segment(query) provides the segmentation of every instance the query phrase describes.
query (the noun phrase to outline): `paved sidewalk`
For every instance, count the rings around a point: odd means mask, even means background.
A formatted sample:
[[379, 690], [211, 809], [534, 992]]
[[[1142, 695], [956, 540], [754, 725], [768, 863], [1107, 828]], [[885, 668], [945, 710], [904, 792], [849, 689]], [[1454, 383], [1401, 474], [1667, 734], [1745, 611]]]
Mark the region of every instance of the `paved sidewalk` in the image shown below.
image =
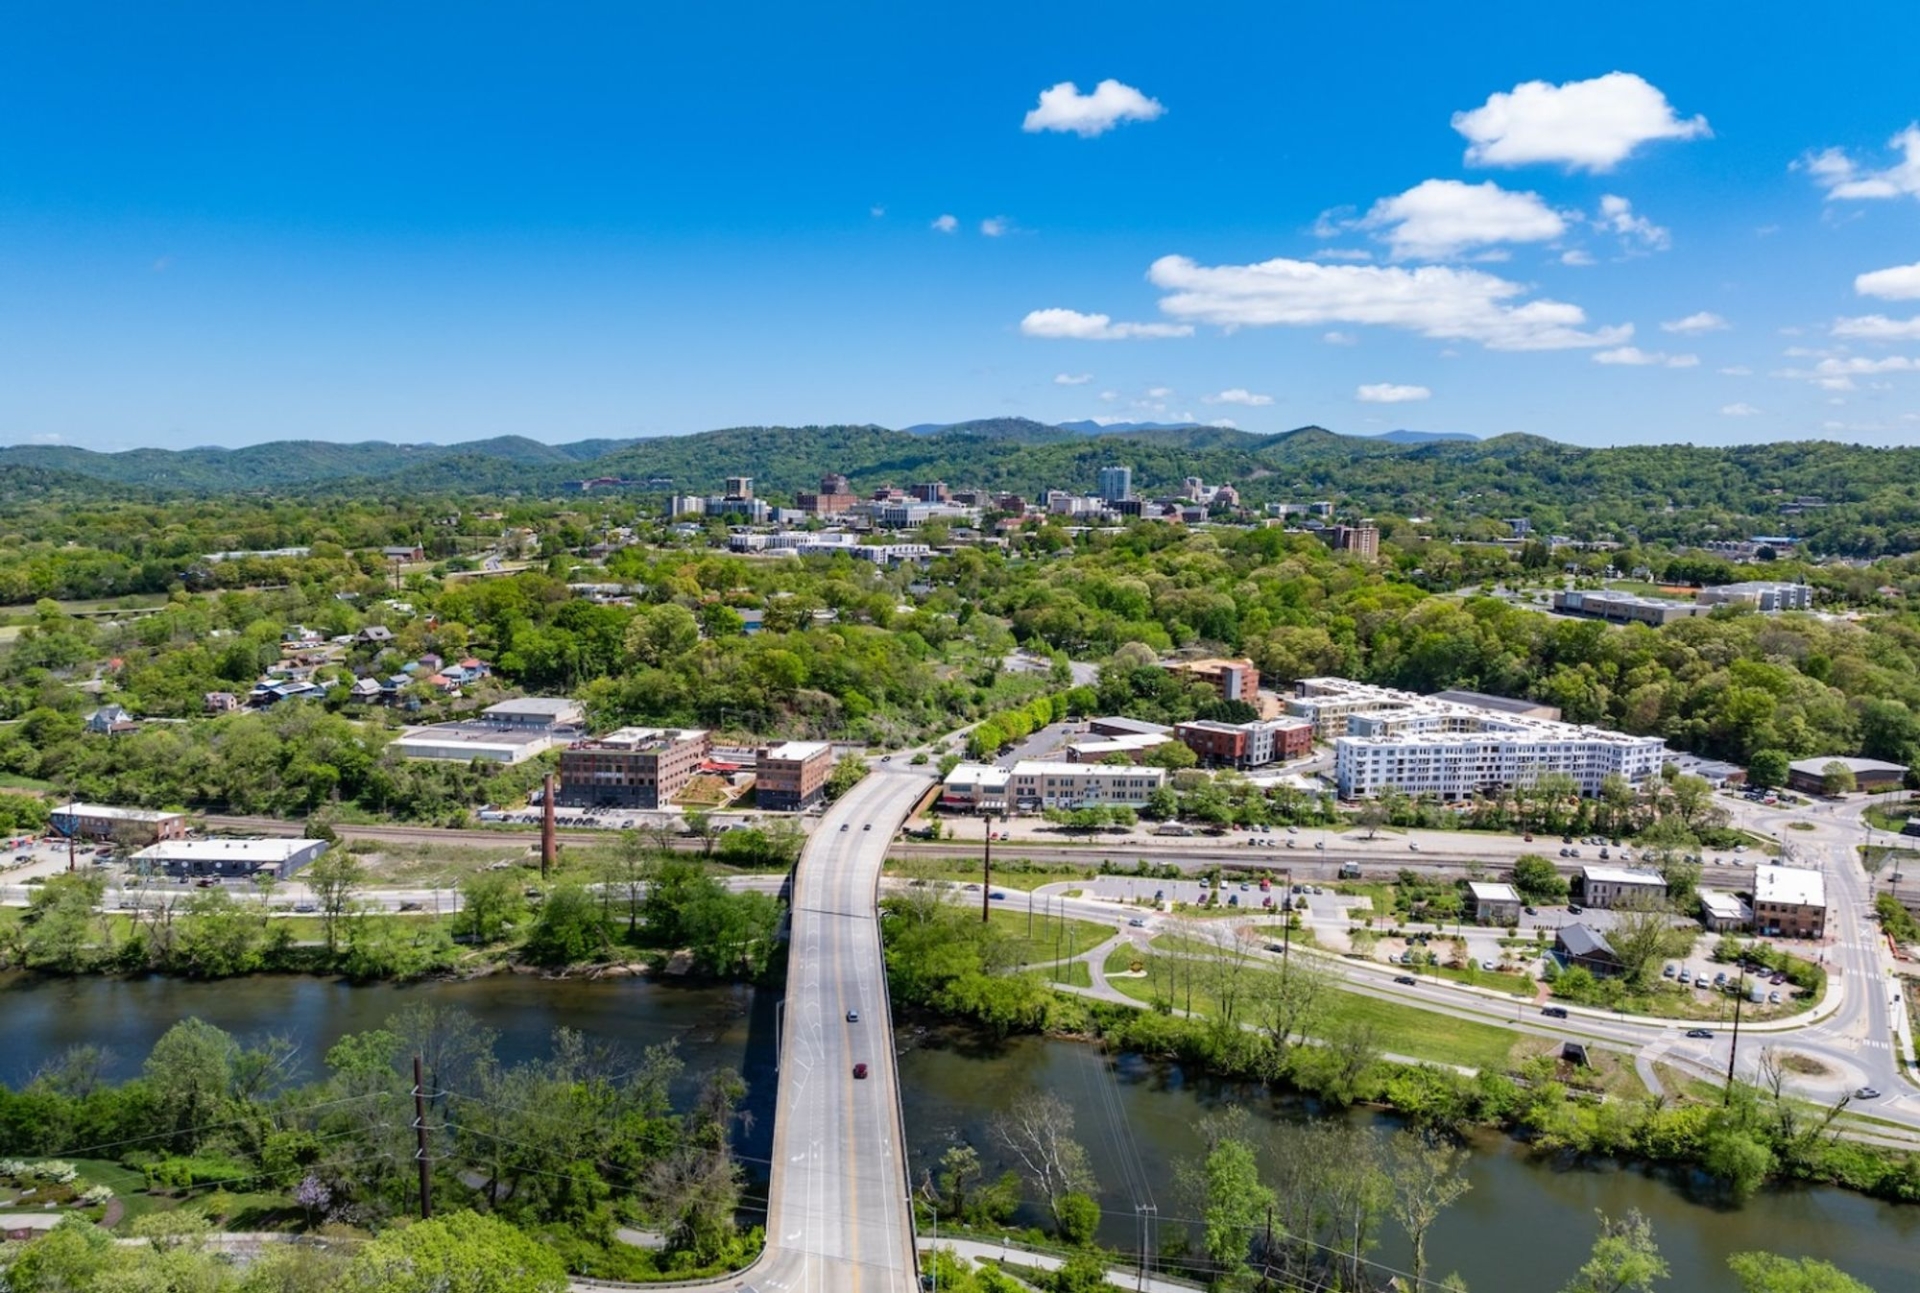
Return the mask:
[[[979, 1263], [1005, 1261], [1047, 1270], [1055, 1270], [1064, 1264], [1061, 1258], [1002, 1243], [990, 1243], [972, 1240], [933, 1239], [922, 1236], [920, 1243], [921, 1250], [950, 1249], [957, 1255]], [[1115, 1266], [1106, 1271], [1108, 1281], [1119, 1288], [1128, 1290], [1143, 1289], [1153, 1293], [1193, 1293], [1203, 1285], [1156, 1276], [1143, 1279], [1138, 1268]]]

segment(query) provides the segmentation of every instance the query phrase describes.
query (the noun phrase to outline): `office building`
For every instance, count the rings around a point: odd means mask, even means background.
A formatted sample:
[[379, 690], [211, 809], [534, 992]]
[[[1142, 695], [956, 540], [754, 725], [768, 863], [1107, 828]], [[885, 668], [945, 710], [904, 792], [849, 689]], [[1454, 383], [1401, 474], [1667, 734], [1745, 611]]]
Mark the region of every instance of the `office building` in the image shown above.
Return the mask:
[[711, 750], [711, 737], [707, 731], [634, 727], [626, 727], [592, 740], [576, 742], [561, 752], [556, 802], [570, 806], [590, 807], [609, 806], [650, 809], [670, 806], [701, 766]]
[[1735, 894], [1711, 890], [1704, 890], [1699, 893], [1702, 926], [1710, 932], [1732, 932], [1744, 930], [1753, 923], [1753, 910]]
[[49, 820], [52, 832], [63, 838], [142, 844], [183, 837], [185, 830], [185, 818], [181, 813], [73, 802], [52, 809]]
[[1164, 769], [1033, 760], [1022, 760], [1013, 766], [1009, 794], [1016, 810], [1024, 812], [1092, 807], [1145, 807], [1153, 792], [1166, 783], [1167, 775]]
[[826, 784], [834, 762], [832, 745], [826, 742], [790, 741], [758, 749], [755, 797], [757, 807], [771, 811], [801, 812], [823, 802]]
[[940, 799], [941, 806], [950, 810], [992, 813], [1006, 813], [1009, 807], [1007, 794], [1012, 774], [1008, 769], [989, 764], [963, 763], [955, 766], [943, 781]]
[[1827, 906], [1824, 891], [1824, 876], [1817, 870], [1775, 865], [1758, 867], [1756, 871], [1753, 908], [1753, 921], [1756, 932], [1767, 935], [1806, 938], [1823, 937]]
[[1101, 499], [1110, 503], [1129, 500], [1132, 496], [1131, 483], [1131, 468], [1127, 466], [1105, 466], [1098, 471], [1098, 494]]
[[1590, 907], [1601, 909], [1650, 905], [1665, 898], [1668, 884], [1660, 872], [1646, 868], [1599, 866], [1583, 866], [1581, 870], [1583, 902]]
[[1520, 896], [1512, 886], [1506, 883], [1471, 881], [1468, 886], [1474, 918], [1479, 924], [1504, 926], [1517, 925], [1522, 905]]
[[753, 487], [755, 482], [751, 476], [730, 476], [725, 479], [725, 494], [728, 499], [744, 500], [753, 498], [754, 494]]

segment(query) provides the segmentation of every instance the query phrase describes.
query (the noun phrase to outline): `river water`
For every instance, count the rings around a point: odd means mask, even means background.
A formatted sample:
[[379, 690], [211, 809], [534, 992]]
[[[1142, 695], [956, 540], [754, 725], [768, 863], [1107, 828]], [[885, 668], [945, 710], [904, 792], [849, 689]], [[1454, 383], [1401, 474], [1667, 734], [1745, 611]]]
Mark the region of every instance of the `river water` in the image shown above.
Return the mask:
[[[153, 1041], [178, 1019], [195, 1014], [243, 1038], [278, 1032], [299, 1042], [314, 1072], [327, 1048], [343, 1034], [375, 1028], [410, 1001], [425, 1000], [466, 1010], [499, 1034], [499, 1054], [508, 1061], [543, 1056], [553, 1029], [563, 1027], [635, 1050], [672, 1038], [687, 1062], [686, 1093], [706, 1068], [739, 1065], [748, 1078], [751, 1118], [740, 1149], [749, 1159], [764, 1162], [772, 1122], [774, 1022], [770, 999], [738, 987], [688, 987], [639, 979], [550, 981], [521, 976], [407, 986], [352, 986], [321, 978], [267, 977], [207, 984], [165, 978], [50, 980], [0, 975], [0, 1080], [15, 1085], [71, 1044], [91, 1043], [111, 1050], [113, 1077], [133, 1076]], [[1726, 1254], [1754, 1248], [1830, 1260], [1883, 1293], [1920, 1290], [1920, 1208], [1899, 1208], [1829, 1188], [1768, 1190], [1739, 1209], [1722, 1208], [1681, 1174], [1614, 1165], [1578, 1166], [1536, 1158], [1506, 1137], [1488, 1135], [1476, 1142], [1467, 1172], [1473, 1188], [1438, 1222], [1428, 1242], [1433, 1272], [1459, 1271], [1477, 1293], [1547, 1293], [1561, 1286], [1586, 1256], [1598, 1208], [1616, 1216], [1636, 1207], [1651, 1218], [1677, 1293], [1732, 1289]], [[1256, 1087], [1191, 1076], [1178, 1067], [1125, 1057], [1113, 1064], [1090, 1046], [1032, 1038], [992, 1041], [961, 1029], [903, 1026], [900, 1067], [915, 1178], [957, 1139], [967, 1139], [993, 1164], [987, 1119], [1028, 1091], [1052, 1091], [1072, 1103], [1104, 1194], [1107, 1242], [1130, 1247], [1136, 1234], [1126, 1161], [1136, 1164], [1163, 1218], [1185, 1211], [1172, 1188], [1175, 1162], [1195, 1152], [1198, 1117], [1225, 1102], [1240, 1101], [1278, 1133], [1314, 1111]], [[1373, 1258], [1403, 1268], [1407, 1246], [1390, 1223]]]

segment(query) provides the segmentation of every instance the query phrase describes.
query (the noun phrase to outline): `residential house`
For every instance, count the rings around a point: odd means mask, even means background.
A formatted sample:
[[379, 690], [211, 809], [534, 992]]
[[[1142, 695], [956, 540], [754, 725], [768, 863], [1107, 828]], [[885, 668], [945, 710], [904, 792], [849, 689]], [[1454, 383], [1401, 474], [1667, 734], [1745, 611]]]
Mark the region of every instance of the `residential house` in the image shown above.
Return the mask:
[[362, 645], [384, 646], [392, 642], [395, 636], [386, 625], [368, 625], [360, 630], [355, 636], [356, 642]]
[[128, 710], [117, 704], [109, 704], [89, 713], [84, 722], [85, 730], [90, 733], [102, 735], [118, 735], [127, 734], [138, 730], [138, 725]]
[[220, 714], [234, 712], [242, 706], [238, 696], [233, 693], [224, 691], [206, 692], [203, 698], [203, 710], [209, 714]]

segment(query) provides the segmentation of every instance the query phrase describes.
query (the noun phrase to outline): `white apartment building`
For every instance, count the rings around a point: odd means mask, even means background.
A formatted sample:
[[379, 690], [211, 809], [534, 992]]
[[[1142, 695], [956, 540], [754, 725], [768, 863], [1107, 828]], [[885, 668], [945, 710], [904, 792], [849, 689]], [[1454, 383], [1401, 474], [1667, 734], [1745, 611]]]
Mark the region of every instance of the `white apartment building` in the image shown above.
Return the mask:
[[1153, 792], [1166, 783], [1167, 771], [1156, 768], [1033, 760], [1023, 760], [1014, 765], [1007, 794], [1013, 807], [1019, 811], [1124, 806], [1138, 808], [1147, 805]]
[[1807, 584], [1772, 581], [1744, 581], [1700, 589], [1697, 600], [1701, 606], [1728, 605], [1744, 605], [1762, 613], [1812, 609], [1812, 588]]
[[[1324, 714], [1309, 714], [1317, 728], [1337, 722], [1346, 732], [1335, 739], [1335, 777], [1344, 798], [1366, 798], [1391, 785], [1410, 795], [1432, 794], [1444, 800], [1464, 799], [1493, 789], [1529, 784], [1548, 774], [1567, 774], [1583, 796], [1598, 795], [1604, 778], [1615, 774], [1636, 785], [1658, 774], [1668, 753], [1662, 739], [1512, 714], [1338, 680], [1311, 680], [1328, 693], [1319, 700], [1341, 702]], [[1333, 683], [1345, 684], [1336, 694]]]

